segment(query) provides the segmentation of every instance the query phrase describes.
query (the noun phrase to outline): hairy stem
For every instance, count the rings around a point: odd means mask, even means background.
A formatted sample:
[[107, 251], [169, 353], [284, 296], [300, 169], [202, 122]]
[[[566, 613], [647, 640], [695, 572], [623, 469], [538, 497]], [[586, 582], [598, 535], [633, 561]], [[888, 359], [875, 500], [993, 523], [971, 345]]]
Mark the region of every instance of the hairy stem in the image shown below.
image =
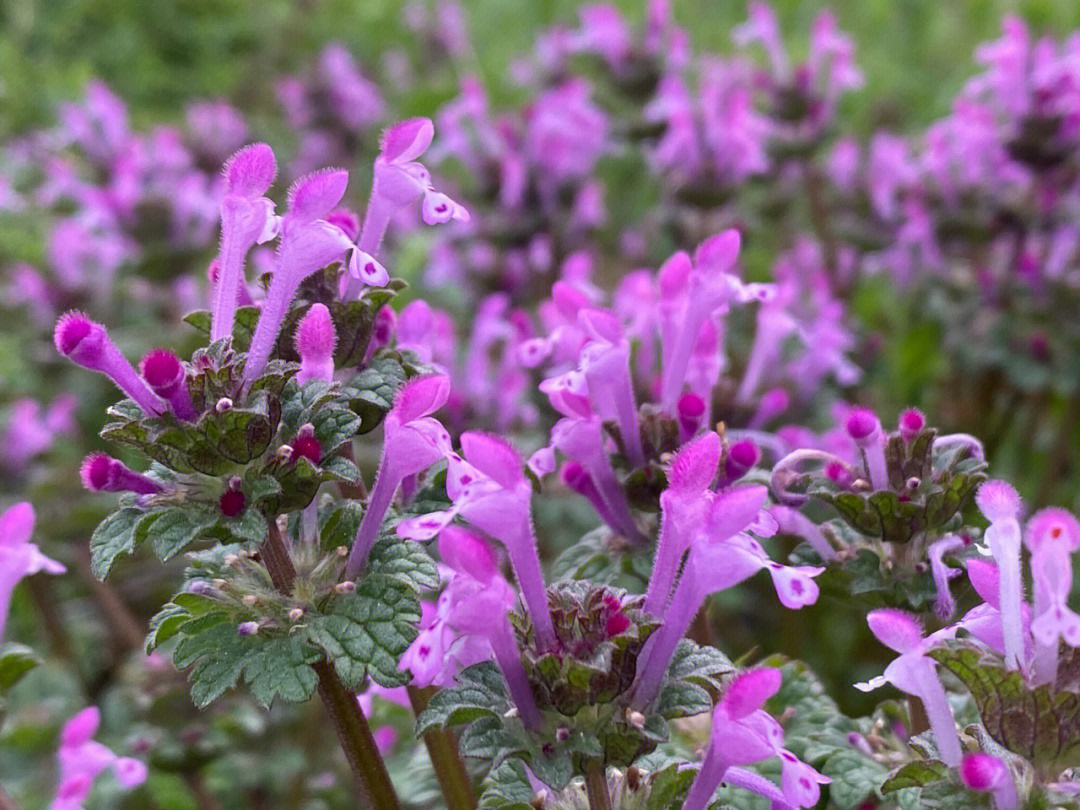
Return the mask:
[[[343, 684], [330, 662], [325, 659], [313, 665], [318, 679], [318, 691], [356, 781], [363, 807], [373, 810], [400, 810], [400, 804], [367, 722], [361, 711], [356, 695]], [[296, 573], [275, 519], [268, 520], [267, 540], [260, 547], [260, 555], [276, 588], [285, 595], [291, 593]]]
[[[440, 729], [427, 732], [423, 737], [448, 810], [476, 810], [476, 800], [471, 780], [459, 753], [456, 738], [450, 729]], [[436, 691], [433, 687], [421, 688], [409, 686], [407, 690], [410, 702], [415, 715], [419, 717]]]
[[585, 783], [590, 810], [611, 810], [612, 806], [606, 776], [606, 769], [602, 763], [591, 764], [586, 774]]

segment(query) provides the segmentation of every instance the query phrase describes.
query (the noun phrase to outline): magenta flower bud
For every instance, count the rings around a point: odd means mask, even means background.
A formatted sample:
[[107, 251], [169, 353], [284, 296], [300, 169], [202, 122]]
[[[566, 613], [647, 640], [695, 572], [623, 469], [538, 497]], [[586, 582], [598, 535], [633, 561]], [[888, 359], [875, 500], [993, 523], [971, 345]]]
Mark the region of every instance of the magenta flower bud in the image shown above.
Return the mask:
[[327, 307], [320, 303], [315, 303], [300, 321], [296, 329], [294, 341], [296, 350], [301, 358], [301, 369], [297, 376], [297, 380], [301, 385], [312, 379], [319, 379], [329, 382], [333, 380], [334, 368], [333, 355], [337, 338], [335, 327]]
[[902, 413], [899, 419], [898, 429], [904, 441], [909, 443], [926, 427], [926, 420], [924, 415], [920, 410], [913, 408], [909, 408]]
[[57, 323], [54, 334], [54, 342], [59, 352], [76, 364], [106, 375], [149, 416], [160, 416], [164, 411], [164, 404], [149, 388], [145, 382], [109, 338], [105, 328], [77, 310], [72, 310], [61, 316]]
[[845, 428], [848, 434], [863, 451], [870, 483], [875, 490], [883, 490], [888, 488], [887, 468], [884, 453], [884, 438], [879, 420], [873, 412], [864, 408], [855, 408], [848, 415], [845, 421]]
[[230, 488], [223, 493], [219, 501], [219, 507], [223, 515], [230, 518], [239, 516], [244, 511], [246, 504], [246, 500], [243, 492], [238, 488]]
[[181, 419], [194, 420], [196, 415], [185, 380], [185, 371], [178, 357], [173, 353], [163, 349], [155, 349], [145, 356], [141, 364], [142, 376], [156, 394], [169, 403], [174, 414]]
[[706, 410], [706, 402], [701, 396], [692, 392], [687, 392], [679, 398], [676, 408], [680, 431], [680, 437], [683, 442], [687, 441], [695, 435], [701, 426]]
[[747, 439], [735, 442], [730, 447], [724, 461], [725, 478], [728, 484], [742, 477], [760, 461], [761, 454], [759, 449], [753, 441]]
[[103, 453], [92, 453], [85, 458], [80, 469], [80, 477], [85, 488], [91, 491], [122, 492], [126, 491], [141, 494], [157, 494], [165, 489], [160, 483], [128, 468], [122, 462]]
[[296, 437], [292, 443], [292, 453], [291, 460], [295, 461], [302, 457], [317, 465], [322, 460], [322, 445], [315, 437], [311, 424], [301, 427]]
[[977, 792], [992, 792], [997, 810], [1014, 810], [1019, 805], [1015, 783], [1007, 765], [999, 758], [990, 754], [979, 752], [966, 753], [959, 768], [960, 779], [968, 789]]

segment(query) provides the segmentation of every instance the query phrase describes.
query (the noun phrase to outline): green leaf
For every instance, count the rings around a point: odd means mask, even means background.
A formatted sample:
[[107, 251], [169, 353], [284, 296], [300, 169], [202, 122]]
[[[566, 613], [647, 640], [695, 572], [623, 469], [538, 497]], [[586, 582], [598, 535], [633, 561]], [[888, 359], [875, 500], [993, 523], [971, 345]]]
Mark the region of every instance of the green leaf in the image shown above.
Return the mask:
[[1080, 766], [1080, 694], [1069, 691], [1055, 691], [1048, 684], [1035, 689], [1028, 688], [1021, 672], [1006, 670], [1001, 659], [968, 642], [952, 640], [943, 643], [928, 654], [964, 683], [979, 710], [981, 722], [992, 739], [1010, 751], [1047, 770], [1059, 770]]
[[533, 810], [535, 793], [526, 773], [524, 764], [519, 760], [507, 760], [489, 772], [481, 787], [482, 793], [479, 800], [479, 810]]
[[156, 517], [149, 531], [149, 538], [156, 554], [163, 561], [169, 560], [198, 540], [218, 522], [220, 515], [219, 511], [205, 504], [186, 504], [181, 506], [169, 507], [155, 511]]
[[116, 559], [122, 555], [130, 554], [135, 548], [135, 531], [140, 521], [147, 516], [145, 511], [131, 507], [121, 509], [105, 518], [96, 528], [90, 540], [91, 558], [91, 568], [94, 575], [100, 580], [104, 580], [108, 575]]
[[178, 644], [173, 654], [174, 664], [181, 669], [191, 667], [189, 674], [192, 700], [197, 708], [204, 708], [234, 686], [240, 677], [250, 657], [256, 654], [256, 637], [239, 635], [236, 624], [223, 618], [195, 635], [186, 635]]
[[297, 637], [278, 636], [265, 639], [254, 653], [247, 656], [244, 663], [244, 677], [256, 700], [265, 707], [269, 707], [277, 696], [290, 703], [304, 702], [312, 696], [316, 688], [317, 676], [311, 665], [321, 659], [321, 653]]
[[332, 511], [320, 528], [320, 545], [325, 552], [343, 546], [351, 548], [362, 520], [364, 508], [362, 504], [356, 501], [343, 501], [340, 506]]
[[438, 589], [441, 580], [434, 561], [423, 545], [417, 542], [393, 536], [389, 536], [379, 540], [372, 548], [366, 564], [367, 575], [379, 574], [395, 578], [407, 585], [415, 591]]
[[320, 442], [324, 457], [328, 457], [342, 445], [351, 439], [357, 432], [361, 425], [361, 418], [348, 409], [331, 407], [321, 409], [316, 413], [312, 422], [315, 438]]
[[182, 625], [191, 619], [191, 614], [184, 608], [171, 602], [163, 606], [151, 620], [150, 625], [150, 631], [145, 641], [145, 650], [148, 655], [162, 644], [178, 634]]
[[345, 684], [350, 687], [358, 687], [367, 675], [384, 687], [400, 686], [409, 682], [409, 674], [398, 669], [400, 657], [418, 634], [414, 625], [420, 620], [419, 606], [413, 589], [396, 578], [380, 574], [368, 574], [359, 582], [356, 591], [332, 598], [329, 611], [309, 618], [307, 632], [310, 641], [324, 650]]
[[881, 787], [881, 792], [885, 794], [909, 788], [923, 787], [950, 778], [951, 771], [945, 763], [937, 760], [918, 760], [906, 764], [892, 773]]
[[23, 645], [11, 642], [0, 645], [0, 693], [8, 691], [28, 672], [40, 664], [41, 660], [32, 649]]
[[502, 673], [493, 662], [483, 662], [466, 668], [459, 673], [454, 687], [442, 690], [433, 696], [424, 712], [417, 719], [416, 732], [418, 736], [432, 730], [470, 723], [484, 717], [502, 717], [511, 707]]
[[400, 362], [388, 354], [382, 354], [375, 357], [346, 387], [344, 392], [350, 403], [350, 407], [362, 420], [356, 433], [363, 434], [376, 428], [391, 407], [397, 391], [406, 379], [406, 373]]
[[836, 752], [825, 763], [821, 770], [823, 774], [834, 780], [829, 787], [830, 800], [842, 810], [851, 810], [870, 798], [877, 795], [888, 774], [884, 766], [854, 750]]

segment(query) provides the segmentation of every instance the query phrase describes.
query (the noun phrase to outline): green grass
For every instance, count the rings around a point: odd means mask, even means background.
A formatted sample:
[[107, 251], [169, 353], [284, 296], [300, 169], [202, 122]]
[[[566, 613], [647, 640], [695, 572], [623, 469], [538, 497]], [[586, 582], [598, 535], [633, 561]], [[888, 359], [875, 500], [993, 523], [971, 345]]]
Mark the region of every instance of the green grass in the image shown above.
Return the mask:
[[[378, 65], [378, 56], [389, 47], [416, 48], [402, 22], [402, 4], [396, 0], [161, 0], [150, 4], [136, 0], [5, 0], [0, 6], [0, 62], [5, 66], [0, 88], [0, 135], [46, 123], [57, 100], [75, 97], [90, 76], [104, 77], [132, 106], [134, 119], [141, 122], [175, 119], [187, 99], [223, 95], [265, 112], [272, 109], [271, 77], [304, 64], [327, 40], [342, 39], [370, 69]], [[833, 7], [843, 29], [854, 35], [867, 81], [865, 92], [851, 99], [845, 112], [853, 126], [864, 133], [883, 123], [917, 126], [946, 113], [950, 98], [973, 69], [971, 56], [974, 45], [997, 34], [1003, 15], [1017, 9], [1038, 30], [1060, 34], [1080, 25], [1080, 5], [1070, 0], [1031, 0], [1019, 3], [1002, 0], [844, 0], [828, 4], [806, 0], [779, 0], [776, 5], [796, 48], [803, 50], [810, 19], [823, 7]], [[506, 65], [529, 47], [539, 29], [559, 21], [572, 21], [579, 3], [568, 0], [466, 0], [465, 5], [480, 71], [499, 94], [506, 91]], [[720, 52], [730, 49], [730, 27], [745, 18], [745, 3], [720, 0], [673, 0], [677, 19], [689, 30], [697, 48]], [[452, 90], [443, 78], [404, 99], [407, 113], [427, 111]], [[643, 14], [639, 0], [617, 0], [635, 16]]]

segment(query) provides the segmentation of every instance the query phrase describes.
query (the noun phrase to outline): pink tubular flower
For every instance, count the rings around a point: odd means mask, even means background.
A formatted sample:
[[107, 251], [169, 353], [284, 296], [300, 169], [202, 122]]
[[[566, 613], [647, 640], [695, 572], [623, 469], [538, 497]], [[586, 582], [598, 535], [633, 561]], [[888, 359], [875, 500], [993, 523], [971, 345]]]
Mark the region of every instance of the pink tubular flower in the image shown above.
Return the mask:
[[[820, 785], [831, 782], [783, 747], [784, 733], [778, 722], [761, 707], [779, 690], [782, 680], [780, 671], [771, 667], [745, 671], [732, 680], [713, 713], [713, 728], [700, 771], [692, 784], [682, 810], [703, 810], [710, 805], [713, 795], [721, 783], [727, 783], [753, 791], [773, 800], [773, 806], [814, 807], [820, 798]], [[763, 761], [774, 756], [780, 757], [782, 769], [782, 789], [778, 790], [774, 784], [757, 775], [738, 767]]]
[[[590, 339], [581, 352], [581, 367], [586, 379], [593, 405], [603, 417], [616, 419], [631, 466], [640, 466], [644, 460], [636, 405], [630, 369], [630, 346], [623, 334], [619, 320], [611, 313], [597, 308], [579, 311], [579, 320]], [[605, 413], [608, 402], [611, 414]]]
[[221, 238], [210, 340], [215, 341], [231, 335], [240, 289], [244, 282], [243, 266], [246, 254], [255, 244], [264, 242], [273, 237], [277, 227], [273, 202], [263, 195], [273, 183], [277, 169], [273, 150], [264, 143], [256, 143], [243, 148], [226, 163], [224, 170], [228, 191], [221, 205]]
[[64, 566], [41, 553], [37, 545], [30, 542], [35, 520], [34, 511], [30, 503], [20, 502], [0, 514], [0, 638], [2, 636], [14, 588], [22, 578], [42, 571], [52, 574], [63, 574], [66, 570]]
[[333, 354], [337, 339], [336, 330], [328, 309], [324, 304], [315, 303], [298, 323], [295, 334], [295, 348], [301, 359], [301, 368], [297, 376], [297, 382], [302, 385], [312, 379], [319, 379], [329, 382], [333, 381], [334, 369]]
[[1072, 555], [1080, 546], [1080, 523], [1069, 511], [1059, 508], [1047, 508], [1035, 513], [1028, 523], [1024, 540], [1031, 554], [1034, 611], [1030, 629], [1035, 645], [1034, 673], [1037, 681], [1051, 683], [1056, 681], [1058, 652], [1061, 639], [1070, 647], [1080, 647], [1080, 616], [1068, 608], [1067, 602], [1072, 586]]
[[108, 336], [104, 326], [93, 321], [80, 311], [72, 310], [61, 316], [56, 325], [54, 336], [54, 342], [58, 351], [74, 363], [106, 375], [149, 416], [160, 416], [165, 410], [164, 403], [151, 390]]
[[133, 492], [139, 494], [157, 494], [165, 489], [160, 483], [125, 466], [122, 462], [103, 453], [92, 453], [85, 458], [80, 469], [80, 477], [85, 488], [94, 492]]
[[982, 484], [976, 494], [976, 504], [985, 517], [991, 522], [984, 537], [996, 561], [1000, 575], [1000, 608], [1004, 635], [1006, 665], [1011, 669], [1019, 669], [1025, 665], [1024, 650], [1024, 635], [1022, 623], [1023, 581], [1021, 566], [1021, 532], [1019, 522], [1022, 506], [1019, 496], [1013, 487], [1004, 481], [993, 480]]
[[[660, 615], [664, 623], [647, 643], [639, 659], [632, 706], [640, 710], [646, 708], [657, 695], [671, 656], [707, 597], [711, 594], [734, 586], [764, 568], [769, 573], [782, 604], [793, 610], [816, 602], [819, 590], [813, 580], [824, 568], [803, 567], [793, 568], [772, 561], [758, 542], [748, 535], [748, 530], [770, 535], [776, 525], [761, 511], [767, 496], [766, 487], [755, 485], [725, 490], [714, 497], [696, 535], [689, 540], [689, 554], [669, 600], [660, 595], [664, 588], [650, 585], [652, 605], [668, 603]], [[676, 543], [665, 544], [664, 555], [674, 557], [676, 569], [683, 553]], [[664, 579], [672, 565], [663, 559], [657, 559], [656, 569]]]
[[580, 464], [587, 472], [606, 507], [605, 513], [614, 521], [612, 528], [629, 539], [638, 540], [642, 538], [614, 472], [606, 449], [602, 421], [592, 408], [585, 376], [576, 370], [545, 380], [539, 389], [546, 394], [553, 407], [564, 416], [553, 428], [551, 434], [552, 447], [559, 450], [569, 459]]
[[162, 349], [156, 349], [146, 354], [141, 363], [142, 375], [152, 390], [169, 404], [174, 414], [181, 419], [194, 420], [197, 416], [186, 384], [184, 367], [178, 357], [172, 352]]
[[244, 371], [244, 384], [249, 384], [263, 372], [291, 301], [303, 280], [343, 255], [352, 245], [344, 231], [322, 218], [331, 212], [344, 195], [348, 181], [348, 172], [329, 169], [305, 176], [294, 184], [289, 195], [289, 211], [281, 221], [281, 238], [277, 263], [252, 341]]
[[532, 487], [524, 473], [522, 460], [514, 448], [502, 439], [478, 432], [468, 432], [461, 435], [463, 459], [455, 454], [449, 456], [447, 491], [454, 504], [449, 510], [409, 519], [398, 525], [398, 535], [425, 541], [444, 529], [456, 515], [501, 541], [507, 549], [512, 566], [535, 629], [540, 649], [553, 648], [556, 642], [531, 516], [530, 502]]
[[[674, 457], [668, 470], [668, 487], [660, 496], [662, 519], [654, 564], [643, 608], [648, 614], [659, 615], [667, 603], [683, 556], [694, 534], [702, 522], [715, 496], [711, 489], [719, 463], [721, 451], [721, 440], [717, 433], [709, 432], [681, 447]], [[737, 491], [733, 499], [750, 494], [749, 513], [744, 524], [750, 522], [760, 509], [758, 491]]]
[[942, 760], [951, 767], [959, 767], [962, 753], [954, 718], [943, 687], [936, 673], [936, 663], [924, 653], [932, 646], [934, 636], [924, 638], [922, 627], [917, 618], [903, 611], [886, 608], [872, 611], [866, 616], [870, 628], [879, 641], [900, 655], [887, 666], [883, 676], [859, 687], [865, 690], [873, 689], [887, 682], [904, 692], [918, 697], [924, 705]]
[[660, 273], [663, 361], [661, 404], [666, 412], [673, 413], [687, 377], [692, 355], [707, 320], [732, 300], [745, 301], [769, 296], [770, 287], [759, 285], [744, 285], [733, 272], [739, 253], [741, 241], [738, 231], [732, 229], [720, 233], [704, 241], [696, 250], [693, 265], [684, 254], [677, 254], [662, 267]]
[[452, 453], [450, 435], [439, 421], [430, 416], [446, 404], [450, 391], [450, 379], [442, 375], [432, 375], [412, 380], [398, 391], [394, 405], [384, 420], [384, 442], [380, 464], [374, 485], [346, 567], [345, 575], [352, 580], [358, 575], [377, 536], [384, 517], [402, 480], [425, 470], [437, 461]]
[[469, 215], [462, 206], [432, 188], [429, 171], [416, 160], [426, 151], [434, 136], [434, 126], [429, 118], [414, 118], [397, 123], [383, 132], [381, 151], [375, 161], [372, 188], [359, 239], [349, 259], [349, 277], [342, 295], [347, 301], [357, 296], [363, 284], [385, 285], [389, 279], [387, 272], [375, 258], [392, 216], [400, 208], [423, 198], [423, 219], [428, 224], [444, 223], [451, 220], [468, 221]]
[[119, 756], [106, 746], [92, 739], [100, 724], [100, 711], [95, 707], [89, 707], [70, 718], [61, 731], [59, 748], [57, 754], [60, 782], [50, 810], [82, 810], [82, 804], [89, 796], [95, 781], [105, 771], [111, 769], [119, 785], [126, 789], [132, 789], [142, 784], [147, 778], [147, 766], [138, 760]]

